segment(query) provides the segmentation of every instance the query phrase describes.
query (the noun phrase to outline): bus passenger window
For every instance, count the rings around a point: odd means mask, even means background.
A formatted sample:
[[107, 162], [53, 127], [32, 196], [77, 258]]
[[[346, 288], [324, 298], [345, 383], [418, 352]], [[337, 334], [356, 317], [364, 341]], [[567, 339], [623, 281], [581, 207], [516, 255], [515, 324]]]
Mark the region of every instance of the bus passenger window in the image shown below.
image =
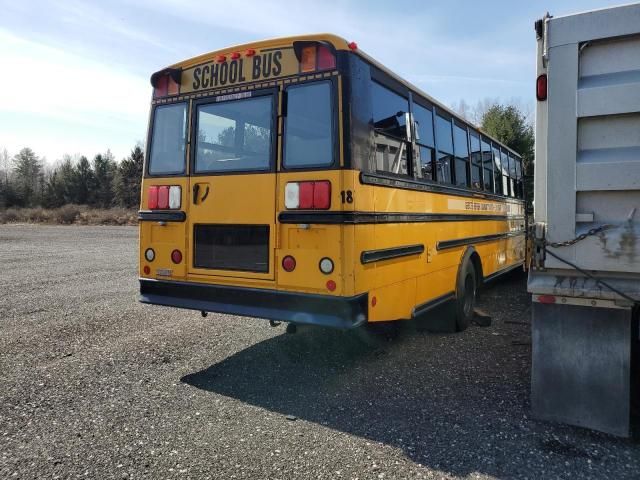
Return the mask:
[[470, 131], [471, 161], [471, 188], [482, 190], [483, 189], [482, 174], [482, 163], [480, 139], [477, 133], [473, 131]]
[[494, 171], [495, 175], [494, 177], [495, 193], [500, 194], [504, 194], [503, 188], [502, 171], [500, 153], [499, 147], [493, 145], [492, 149], [494, 165]]
[[333, 164], [333, 124], [331, 83], [327, 82], [314, 83], [298, 85], [287, 88], [287, 115], [285, 121], [284, 156], [283, 165], [288, 168], [294, 168], [320, 166], [327, 166]]
[[493, 159], [490, 145], [483, 136], [481, 143], [482, 156], [483, 172], [484, 188], [486, 191], [493, 192], [494, 191], [493, 174]]
[[378, 171], [401, 175], [408, 175], [408, 140], [406, 120], [409, 109], [408, 100], [400, 95], [395, 93], [376, 82], [372, 82], [372, 105], [375, 146], [376, 170]]
[[511, 196], [512, 194], [509, 188], [510, 184], [509, 179], [509, 162], [507, 153], [503, 149], [500, 156], [501, 160], [501, 167], [503, 187], [503, 194], [506, 196]]
[[437, 114], [436, 117], [436, 138], [438, 154], [437, 155], [436, 167], [437, 181], [443, 183], [452, 183], [451, 170], [453, 158], [452, 126], [451, 121]]
[[517, 180], [516, 182], [517, 188], [516, 186], [517, 198], [524, 198], [523, 179], [522, 164], [522, 159], [517, 158], [515, 163]]
[[418, 169], [416, 173], [416, 177], [431, 180], [435, 179], [434, 174], [433, 163], [435, 158], [433, 154], [434, 141], [433, 120], [433, 111], [421, 105], [413, 103], [413, 112], [415, 124], [415, 131], [417, 148], [419, 156], [419, 162], [416, 162]]
[[517, 176], [516, 161], [515, 157], [511, 154], [509, 154], [509, 168], [510, 188], [510, 192], [512, 197], [518, 197], [517, 186]]
[[455, 164], [455, 183], [459, 186], [466, 187], [469, 185], [467, 172], [469, 155], [467, 131], [466, 127], [461, 127], [456, 123], [453, 130], [454, 134]]

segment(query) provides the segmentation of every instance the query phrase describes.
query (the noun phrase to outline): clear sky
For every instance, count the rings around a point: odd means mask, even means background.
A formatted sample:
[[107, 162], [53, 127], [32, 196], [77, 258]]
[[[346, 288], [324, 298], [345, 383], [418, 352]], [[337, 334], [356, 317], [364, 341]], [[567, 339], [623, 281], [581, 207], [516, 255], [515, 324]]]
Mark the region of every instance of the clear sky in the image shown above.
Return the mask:
[[516, 99], [532, 105], [535, 70], [535, 36], [532, 23], [548, 10], [553, 16], [624, 3], [620, 0], [498, 1], [342, 1], [326, 0], [283, 2], [263, 0], [102, 0], [83, 1], [75, 0], [0, 0], [0, 149], [7, 148], [11, 155], [27, 145], [53, 163], [65, 153], [91, 156], [110, 148], [118, 160], [127, 154], [137, 141], [144, 141], [151, 90], [149, 76], [167, 65], [205, 52], [259, 39], [303, 33], [331, 32], [357, 42], [359, 47], [434, 97], [448, 105], [463, 99], [472, 105], [484, 98]]

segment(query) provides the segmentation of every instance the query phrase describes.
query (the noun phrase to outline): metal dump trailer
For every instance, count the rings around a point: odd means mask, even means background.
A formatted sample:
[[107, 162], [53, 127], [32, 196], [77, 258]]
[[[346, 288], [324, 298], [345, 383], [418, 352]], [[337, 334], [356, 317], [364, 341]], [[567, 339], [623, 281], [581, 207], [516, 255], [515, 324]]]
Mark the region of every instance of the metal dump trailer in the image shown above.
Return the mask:
[[630, 435], [630, 412], [638, 400], [637, 385], [638, 305], [640, 290], [640, 3], [560, 17], [546, 16], [535, 24], [538, 46], [537, 53], [534, 230], [534, 244], [528, 286], [533, 299], [532, 318], [532, 411], [536, 417], [590, 428], [622, 436]]

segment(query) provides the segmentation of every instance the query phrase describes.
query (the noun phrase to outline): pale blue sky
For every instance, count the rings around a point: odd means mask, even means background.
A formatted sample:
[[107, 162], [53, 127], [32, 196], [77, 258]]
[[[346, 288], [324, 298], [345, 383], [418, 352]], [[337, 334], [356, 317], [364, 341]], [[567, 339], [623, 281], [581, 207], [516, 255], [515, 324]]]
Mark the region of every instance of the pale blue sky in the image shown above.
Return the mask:
[[535, 36], [532, 23], [548, 10], [553, 16], [619, 4], [620, 0], [500, 1], [339, 1], [329, 0], [278, 2], [251, 0], [203, 1], [190, 0], [78, 1], [0, 0], [0, 66], [0, 149], [7, 148], [11, 155], [27, 145], [53, 163], [65, 153], [92, 155], [110, 148], [119, 160], [139, 141], [144, 141], [151, 90], [148, 79], [153, 72], [182, 59], [235, 44], [277, 36], [328, 31], [357, 42], [360, 48], [447, 105], [464, 98], [471, 105], [484, 98], [519, 99], [524, 104], [532, 104], [535, 72]]

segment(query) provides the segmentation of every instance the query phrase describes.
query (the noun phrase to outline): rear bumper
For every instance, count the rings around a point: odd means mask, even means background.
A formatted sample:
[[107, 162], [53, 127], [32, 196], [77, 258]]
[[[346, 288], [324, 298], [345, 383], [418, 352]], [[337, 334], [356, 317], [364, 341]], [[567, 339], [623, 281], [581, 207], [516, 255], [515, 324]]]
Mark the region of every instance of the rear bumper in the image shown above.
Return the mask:
[[188, 309], [262, 318], [274, 320], [344, 329], [355, 328], [367, 321], [368, 294], [364, 293], [353, 297], [339, 297], [324, 295], [296, 293], [262, 289], [209, 285], [187, 282], [180, 282], [145, 279], [140, 279], [140, 302]]

